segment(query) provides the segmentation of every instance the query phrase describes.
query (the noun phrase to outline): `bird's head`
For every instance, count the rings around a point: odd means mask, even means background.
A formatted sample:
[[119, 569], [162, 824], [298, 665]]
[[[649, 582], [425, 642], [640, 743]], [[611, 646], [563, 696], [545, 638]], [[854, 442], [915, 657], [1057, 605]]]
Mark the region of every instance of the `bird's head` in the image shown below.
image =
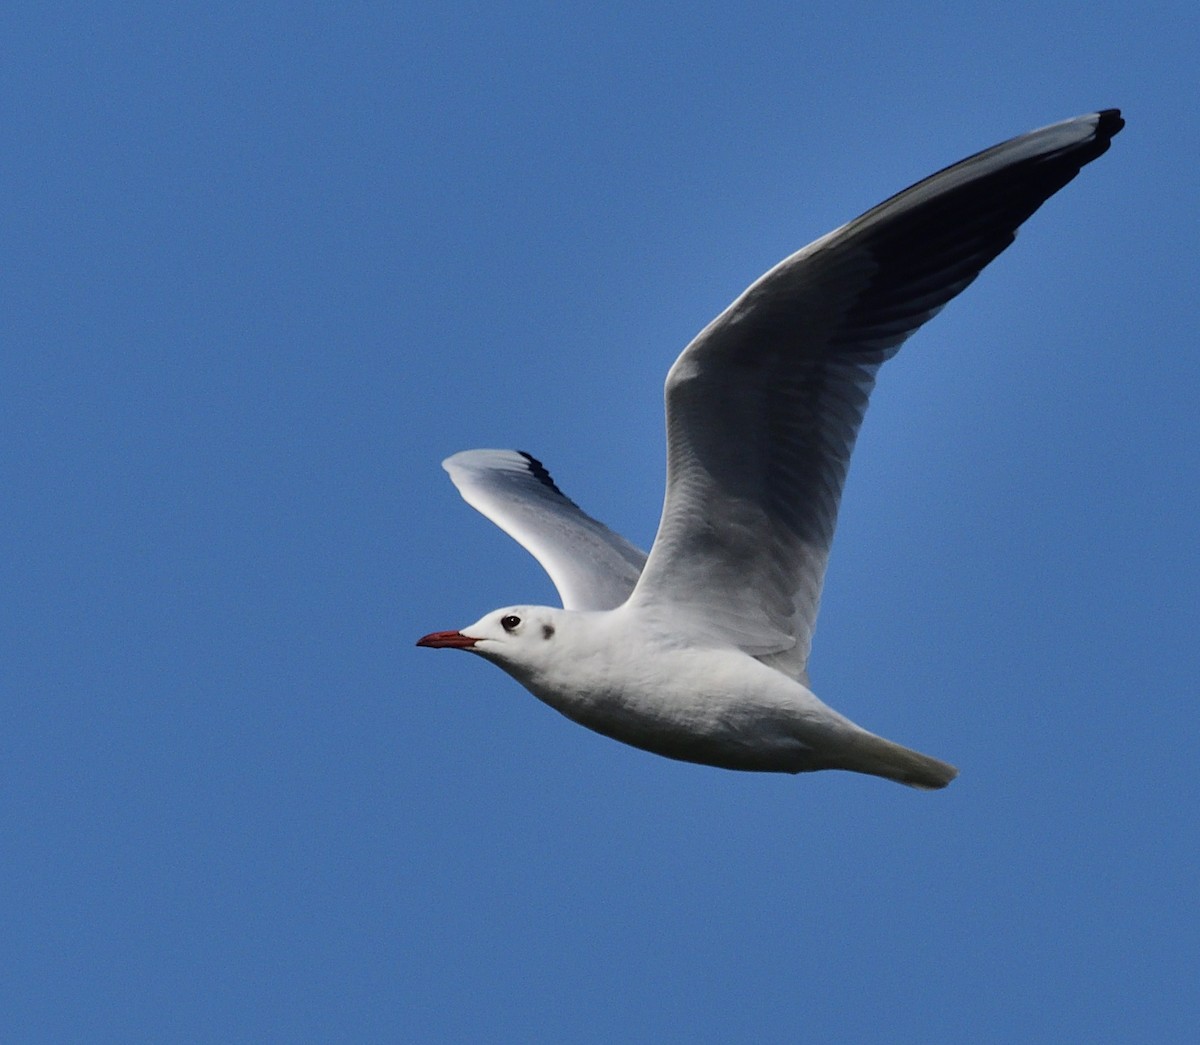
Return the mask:
[[422, 647], [464, 649], [482, 656], [508, 669], [532, 668], [553, 658], [557, 646], [555, 642], [565, 611], [548, 607], [530, 606], [513, 606], [496, 610], [486, 615], [477, 622], [458, 631], [444, 631], [431, 633], [420, 638], [415, 644]]

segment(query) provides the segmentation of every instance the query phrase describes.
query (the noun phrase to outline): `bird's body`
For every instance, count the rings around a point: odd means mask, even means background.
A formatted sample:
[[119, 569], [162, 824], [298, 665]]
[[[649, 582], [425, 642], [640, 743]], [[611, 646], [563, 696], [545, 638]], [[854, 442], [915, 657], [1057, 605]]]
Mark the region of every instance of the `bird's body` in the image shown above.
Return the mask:
[[[624, 606], [611, 611], [568, 611], [542, 607], [511, 607], [497, 613], [520, 618], [520, 635], [512, 638], [528, 642], [545, 656], [497, 660], [498, 664], [537, 697], [572, 720], [606, 736], [665, 757], [738, 770], [792, 773], [851, 765], [867, 773], [881, 767], [890, 776], [915, 786], [938, 787], [951, 780], [955, 771], [945, 763], [917, 754], [865, 731], [820, 701], [806, 686], [733, 647], [712, 647], [652, 616]], [[496, 626], [495, 613], [461, 632], [465, 635], [485, 635]]]
[[522, 543], [546, 568], [563, 599], [563, 609], [521, 606], [496, 610], [464, 630], [427, 634], [418, 645], [467, 649], [499, 665], [545, 703], [596, 732], [666, 757], [739, 770], [791, 772], [836, 768], [876, 775], [921, 788], [943, 788], [956, 774], [954, 767], [869, 733], [821, 702], [809, 688], [807, 665], [824, 573], [851, 451], [879, 368], [911, 334], [970, 283], [1013, 239], [1017, 226], [1104, 150], [1123, 124], [1115, 109], [1052, 125], [981, 152], [920, 182], [775, 266], [702, 331], [671, 368], [666, 384], [668, 477], [662, 520], [649, 556], [583, 512], [562, 494], [541, 464], [527, 454], [500, 450], [466, 451], [444, 462], [464, 498]]

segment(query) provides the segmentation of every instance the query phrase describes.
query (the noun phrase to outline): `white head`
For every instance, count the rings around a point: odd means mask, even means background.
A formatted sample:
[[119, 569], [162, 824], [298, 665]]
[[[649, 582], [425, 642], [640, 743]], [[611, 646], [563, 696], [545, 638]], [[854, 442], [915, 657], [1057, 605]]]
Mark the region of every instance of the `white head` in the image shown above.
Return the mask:
[[416, 644], [423, 647], [464, 649], [480, 655], [521, 676], [553, 660], [559, 645], [555, 640], [567, 611], [541, 606], [514, 606], [496, 610], [486, 615], [477, 622], [459, 631], [434, 632], [419, 639]]

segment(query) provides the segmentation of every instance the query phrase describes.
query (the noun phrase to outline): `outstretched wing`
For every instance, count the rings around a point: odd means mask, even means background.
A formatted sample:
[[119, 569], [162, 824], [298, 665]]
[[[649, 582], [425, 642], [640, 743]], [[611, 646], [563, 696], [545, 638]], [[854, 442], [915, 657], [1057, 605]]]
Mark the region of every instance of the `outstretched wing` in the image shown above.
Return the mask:
[[606, 610], [622, 604], [634, 589], [647, 554], [587, 514], [561, 492], [541, 463], [527, 453], [504, 450], [469, 450], [451, 456], [442, 463], [463, 498], [530, 552], [550, 576], [567, 610]]
[[669, 610], [672, 619], [710, 641], [734, 644], [796, 678], [804, 678], [839, 502], [853, 446], [880, 365], [896, 353], [903, 341], [974, 280], [985, 266], [1013, 241], [1017, 228], [1086, 164], [1103, 154], [1124, 123], [1115, 109], [1048, 126], [986, 150], [927, 178], [785, 260], [753, 284], [692, 342], [673, 365], [666, 383], [668, 482], [660, 529], [630, 604]]

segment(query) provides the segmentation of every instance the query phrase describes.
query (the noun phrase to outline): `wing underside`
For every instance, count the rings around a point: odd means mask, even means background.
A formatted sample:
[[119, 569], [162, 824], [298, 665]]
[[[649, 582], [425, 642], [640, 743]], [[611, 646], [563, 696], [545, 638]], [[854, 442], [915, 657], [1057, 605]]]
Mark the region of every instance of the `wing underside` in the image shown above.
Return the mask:
[[1118, 112], [1111, 110], [1049, 126], [979, 153], [920, 182], [782, 262], [755, 283], [693, 341], [674, 364], [666, 382], [668, 483], [659, 533], [633, 596], [633, 603], [671, 609], [699, 638], [736, 645], [794, 677], [804, 678], [838, 507], [852, 450], [878, 370], [910, 335], [974, 280], [983, 268], [1013, 241], [1018, 226], [1104, 150], [1123, 124]]
[[542, 565], [555, 585], [565, 609], [606, 610], [622, 604], [634, 588], [646, 557], [644, 552], [584, 512], [562, 493], [541, 463], [527, 453], [504, 450], [470, 450], [453, 455], [442, 463], [464, 499], [523, 546]]

